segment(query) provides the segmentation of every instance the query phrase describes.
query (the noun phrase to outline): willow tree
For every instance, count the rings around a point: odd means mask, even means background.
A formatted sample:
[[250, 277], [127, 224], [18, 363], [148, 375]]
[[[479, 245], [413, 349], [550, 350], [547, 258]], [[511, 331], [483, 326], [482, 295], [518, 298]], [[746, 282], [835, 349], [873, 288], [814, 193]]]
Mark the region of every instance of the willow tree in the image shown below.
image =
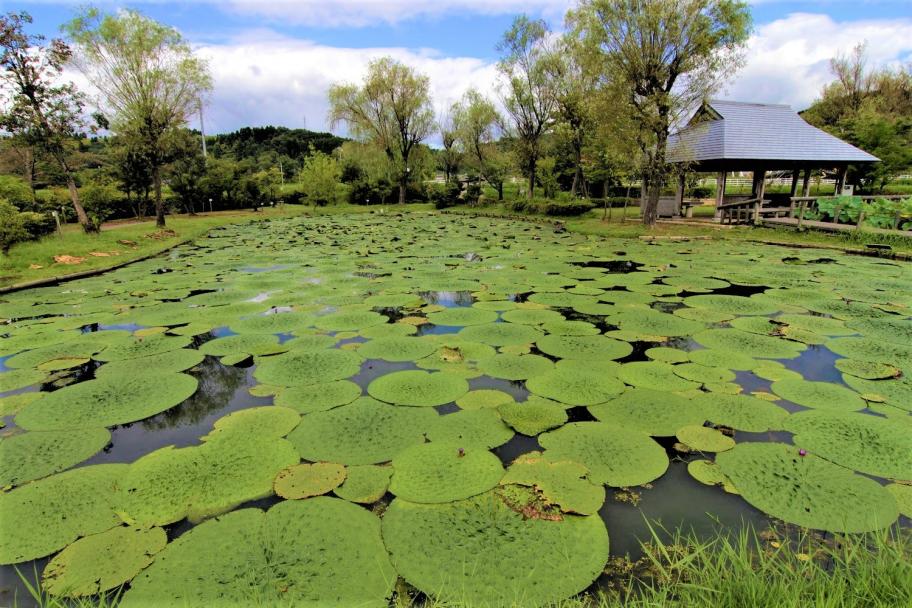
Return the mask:
[[498, 141], [502, 133], [502, 119], [493, 102], [486, 98], [475, 89], [470, 89], [463, 96], [461, 100], [453, 104], [450, 110], [457, 142], [464, 156], [466, 164], [498, 191], [498, 199], [503, 201], [503, 184], [510, 165], [500, 148]]
[[369, 63], [367, 73], [361, 85], [353, 84], [335, 84], [329, 89], [330, 121], [334, 126], [341, 122], [346, 123], [352, 136], [376, 146], [384, 152], [396, 175], [399, 186], [399, 204], [405, 203], [411, 167], [409, 163], [418, 144], [435, 131], [435, 121], [429, 90], [429, 79], [390, 57], [385, 57]]
[[568, 15], [568, 21], [581, 41], [601, 66], [597, 79], [606, 92], [624, 91], [623, 103], [629, 106], [643, 157], [642, 173], [647, 194], [642, 216], [645, 225], [656, 223], [659, 197], [669, 171], [666, 161], [666, 147], [671, 127], [683, 119], [684, 115], [713, 93], [741, 65], [743, 48], [750, 31], [751, 17], [747, 3], [741, 0], [581, 0], [579, 7]]
[[46, 46], [44, 36], [26, 34], [24, 26], [33, 22], [28, 12], [0, 15], [0, 66], [2, 70], [0, 77], [6, 93], [4, 106], [0, 114], [0, 127], [30, 147], [41, 149], [58, 163], [65, 177], [71, 201], [78, 220], [85, 232], [97, 231], [98, 227], [88, 217], [80, 201], [75, 179], [75, 173], [69, 159], [69, 144], [83, 126], [82, 119], [84, 97], [73, 84], [62, 79], [64, 66], [71, 56], [71, 50], [62, 40], [54, 39]]
[[111, 114], [110, 127], [133, 149], [146, 160], [152, 171], [157, 226], [165, 227], [165, 210], [161, 192], [163, 167], [171, 161], [179, 140], [179, 131], [199, 108], [202, 98], [211, 87], [212, 81], [205, 61], [194, 55], [190, 47], [177, 30], [129, 9], [110, 15], [96, 9], [88, 9], [63, 27], [75, 46], [73, 62], [99, 92], [99, 106]]
[[503, 78], [501, 94], [504, 107], [511, 118], [518, 159], [529, 180], [528, 197], [533, 198], [538, 158], [541, 154], [541, 140], [552, 120], [556, 102], [546, 70], [550, 48], [548, 43], [550, 33], [544, 20], [533, 20], [522, 14], [516, 18], [497, 46], [502, 55], [498, 68]]

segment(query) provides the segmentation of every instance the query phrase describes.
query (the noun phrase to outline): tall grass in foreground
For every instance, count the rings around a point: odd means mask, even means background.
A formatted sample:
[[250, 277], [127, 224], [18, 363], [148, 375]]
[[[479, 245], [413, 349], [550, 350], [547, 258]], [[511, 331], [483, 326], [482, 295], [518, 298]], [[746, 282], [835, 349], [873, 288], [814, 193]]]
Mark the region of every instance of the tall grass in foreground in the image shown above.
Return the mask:
[[[613, 558], [607, 567], [608, 581], [600, 590], [555, 604], [552, 608], [833, 608], [907, 608], [912, 606], [912, 535], [909, 530], [894, 530], [848, 537], [821, 536], [809, 533], [775, 535], [745, 530], [735, 533], [722, 532], [707, 540], [679, 532], [669, 535], [654, 528], [651, 541], [643, 545], [645, 555], [636, 562]], [[43, 608], [118, 608], [120, 593], [100, 598], [67, 601], [50, 597], [26, 583], [33, 601]], [[445, 603], [426, 598], [400, 581], [391, 605], [397, 608], [472, 608], [469, 604]], [[274, 603], [253, 589], [244, 607], [271, 608], [293, 606], [289, 601]]]

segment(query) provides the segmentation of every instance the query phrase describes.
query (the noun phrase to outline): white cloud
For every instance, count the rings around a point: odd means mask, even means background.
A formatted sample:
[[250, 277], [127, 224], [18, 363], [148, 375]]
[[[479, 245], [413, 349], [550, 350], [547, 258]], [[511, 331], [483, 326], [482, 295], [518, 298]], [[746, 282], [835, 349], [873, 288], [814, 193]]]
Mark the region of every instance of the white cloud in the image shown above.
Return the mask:
[[308, 128], [314, 130], [327, 130], [327, 91], [332, 83], [341, 81], [360, 82], [369, 60], [386, 55], [390, 55], [430, 77], [432, 98], [438, 111], [443, 110], [471, 86], [492, 92], [496, 73], [495, 66], [480, 59], [465, 57], [444, 57], [429, 50], [411, 50], [399, 48], [354, 49], [325, 46], [302, 40], [277, 36], [270, 32], [256, 31], [226, 44], [198, 46], [198, 52], [209, 60], [214, 79], [214, 87], [207, 111], [207, 131], [212, 133], [230, 131], [242, 126], [256, 126], [269, 124]]
[[255, 16], [285, 23], [326, 27], [361, 27], [379, 24], [393, 24], [420, 17], [436, 18], [456, 14], [478, 14], [487, 15], [514, 14], [524, 12], [541, 14], [560, 21], [568, 8], [574, 4], [573, 0], [282, 0], [267, 2], [260, 0], [228, 0], [220, 5], [223, 9], [244, 15]]
[[912, 52], [912, 19], [879, 19], [837, 22], [827, 15], [797, 13], [758, 27], [749, 42], [746, 65], [721, 95], [726, 99], [790, 104], [797, 110], [806, 108], [819, 94], [823, 86], [834, 79], [829, 67], [829, 59], [841, 52], [846, 53], [859, 43], [866, 41], [870, 66], [890, 65], [909, 60]]

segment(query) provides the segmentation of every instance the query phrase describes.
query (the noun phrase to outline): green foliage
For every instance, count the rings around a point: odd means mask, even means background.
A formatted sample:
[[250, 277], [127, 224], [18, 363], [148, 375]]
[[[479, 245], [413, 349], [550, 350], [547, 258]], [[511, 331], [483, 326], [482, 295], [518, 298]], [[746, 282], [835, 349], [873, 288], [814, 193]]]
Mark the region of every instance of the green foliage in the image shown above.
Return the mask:
[[55, 431], [36, 431], [17, 434], [0, 439], [0, 487], [16, 486], [66, 469], [85, 460], [105, 447], [112, 437], [105, 428], [95, 429]]
[[407, 370], [388, 374], [376, 379], [369, 384], [367, 390], [372, 397], [388, 403], [410, 406], [430, 407], [445, 404], [456, 400], [468, 392], [469, 387], [467, 382], [459, 376], [448, 372], [430, 372], [415, 370]]
[[516, 484], [532, 487], [540, 494], [544, 502], [558, 506], [562, 512], [589, 515], [596, 514], [605, 501], [605, 488], [589, 481], [587, 468], [573, 461], [548, 462], [539, 452], [532, 452], [521, 456], [512, 463], [501, 481], [501, 485]]
[[280, 497], [288, 499], [303, 499], [328, 493], [340, 485], [346, 479], [346, 470], [344, 466], [332, 463], [317, 463], [311, 464], [306, 463], [294, 465], [280, 472], [276, 477], [274, 485], [276, 493]]
[[309, 156], [305, 158], [298, 178], [301, 183], [301, 191], [308, 202], [315, 206], [322, 206], [338, 202], [338, 195], [342, 169], [336, 159], [329, 155], [312, 149]]
[[505, 205], [507, 209], [520, 213], [540, 214], [550, 216], [562, 216], [569, 217], [582, 215], [596, 207], [591, 201], [583, 199], [559, 200], [544, 198], [535, 198], [531, 199], [516, 199], [507, 201]]
[[416, 503], [449, 503], [483, 493], [495, 487], [503, 477], [503, 469], [499, 459], [480, 444], [444, 441], [413, 446], [402, 451], [392, 460], [393, 474], [389, 490], [399, 498]]
[[7, 254], [12, 246], [17, 243], [28, 240], [29, 234], [25, 225], [25, 220], [22, 213], [14, 206], [4, 199], [0, 199], [0, 250], [3, 254]]
[[380, 500], [387, 491], [392, 473], [392, 467], [388, 466], [364, 465], [354, 465], [346, 468], [347, 474], [344, 482], [333, 491], [340, 498], [358, 503], [371, 504]]
[[120, 199], [120, 195], [112, 185], [103, 183], [92, 183], [85, 186], [80, 189], [80, 198], [87, 215], [94, 226], [99, 227], [109, 217], [114, 213], [115, 206]]

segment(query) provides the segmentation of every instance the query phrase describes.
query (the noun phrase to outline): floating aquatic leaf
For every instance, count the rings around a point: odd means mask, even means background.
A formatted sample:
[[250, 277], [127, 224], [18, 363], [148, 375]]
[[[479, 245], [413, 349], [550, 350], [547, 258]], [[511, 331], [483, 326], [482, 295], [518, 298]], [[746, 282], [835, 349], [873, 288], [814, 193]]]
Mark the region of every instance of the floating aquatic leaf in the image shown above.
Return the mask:
[[577, 368], [567, 367], [562, 367], [530, 379], [526, 383], [528, 390], [540, 396], [555, 400], [571, 406], [592, 405], [610, 400], [623, 392], [625, 387], [619, 380], [593, 371], [585, 371]]
[[392, 373], [377, 378], [368, 385], [367, 391], [374, 398], [383, 401], [400, 405], [417, 406], [433, 406], [445, 404], [456, 400], [468, 392], [468, 383], [462, 377], [446, 372], [438, 372], [434, 373], [414, 370], [409, 370]]
[[348, 465], [373, 464], [387, 462], [405, 448], [425, 441], [425, 433], [435, 426], [439, 415], [431, 408], [407, 408], [386, 404], [370, 398], [361, 397], [350, 404], [322, 412], [308, 414], [304, 423], [299, 425], [288, 437], [305, 460], [335, 462]]
[[197, 350], [185, 349], [178, 349], [134, 360], [115, 361], [104, 364], [95, 370], [95, 377], [101, 377], [109, 375], [132, 374], [136, 372], [140, 364], [143, 373], [165, 373], [182, 372], [190, 369], [201, 363], [204, 358], [203, 353]]
[[291, 408], [276, 406], [263, 406], [242, 409], [222, 417], [214, 422], [213, 431], [202, 437], [203, 442], [221, 438], [233, 434], [243, 435], [247, 436], [284, 437], [294, 429], [300, 421], [301, 417]]
[[883, 340], [878, 340], [866, 337], [839, 337], [826, 341], [825, 346], [830, 350], [845, 357], [888, 364], [894, 364], [898, 362], [912, 360], [912, 344], [899, 344]]
[[549, 359], [536, 355], [522, 355], [500, 354], [481, 360], [478, 364], [478, 369], [486, 375], [496, 378], [511, 380], [522, 380], [539, 376], [553, 369], [554, 365]]
[[688, 425], [678, 429], [676, 436], [679, 441], [694, 450], [705, 452], [722, 452], [733, 448], [735, 444], [734, 440], [714, 428], [697, 425]]
[[675, 348], [665, 347], [654, 347], [646, 351], [646, 356], [653, 360], [671, 364], [687, 362], [690, 361], [690, 353]]
[[764, 512], [787, 522], [810, 528], [836, 532], [865, 532], [885, 528], [897, 519], [898, 511], [895, 499], [877, 482], [861, 476], [812, 454], [800, 455], [797, 447], [778, 443], [740, 443], [731, 450], [717, 455], [716, 462], [747, 502]]
[[496, 456], [479, 445], [445, 441], [416, 445], [402, 451], [393, 460], [393, 473], [389, 490], [398, 497], [415, 503], [443, 503], [467, 498], [487, 491], [496, 486], [504, 474], [500, 461]]
[[274, 605], [279, 604], [324, 606], [329, 605], [386, 608], [396, 577], [380, 537], [380, 522], [372, 513], [349, 502], [329, 497], [317, 497], [306, 500], [281, 502], [265, 513], [258, 509], [243, 509], [199, 525], [169, 544], [131, 584], [120, 605], [124, 608], [144, 608], [150, 606], [201, 608], [208, 606]]
[[497, 409], [503, 420], [518, 432], [528, 436], [535, 436], [547, 430], [561, 426], [567, 422], [568, 416], [566, 412], [565, 405], [533, 395], [523, 402], [512, 402], [500, 405]]
[[735, 380], [736, 376], [733, 372], [726, 368], [722, 367], [710, 367], [697, 363], [683, 363], [672, 367], [674, 374], [684, 379], [703, 384], [719, 384], [731, 382]]
[[656, 361], [638, 361], [624, 364], [618, 373], [618, 377], [626, 383], [635, 387], [657, 390], [674, 391], [685, 391], [690, 389], [699, 388], [699, 384], [679, 377], [675, 372], [675, 366]]
[[42, 589], [53, 596], [74, 597], [95, 595], [115, 588], [129, 581], [152, 562], [155, 555], [164, 548], [167, 542], [167, 535], [162, 528], [141, 529], [119, 526], [110, 530], [82, 538], [70, 545], [50, 561], [42, 573]]
[[352, 502], [371, 504], [381, 499], [387, 491], [392, 473], [392, 468], [388, 466], [366, 465], [347, 466], [347, 476], [342, 484], [333, 491], [339, 497]]
[[306, 350], [304, 351], [296, 349], [280, 355], [258, 358], [254, 375], [261, 383], [288, 387], [315, 384], [345, 379], [357, 374], [360, 369], [362, 361], [361, 357], [353, 352], [336, 349]]
[[751, 297], [712, 294], [691, 296], [684, 299], [684, 303], [691, 307], [704, 308], [719, 312], [740, 315], [771, 315], [779, 312], [781, 308], [769, 301]]
[[38, 431], [21, 433], [0, 439], [0, 487], [14, 486], [50, 475], [66, 469], [87, 459], [105, 447], [110, 440], [110, 434], [104, 427], [94, 429], [78, 429], [62, 431]]
[[912, 486], [894, 483], [885, 486], [885, 488], [895, 499], [898, 505], [900, 513], [906, 517], [912, 518]]
[[454, 308], [449, 308], [442, 311], [428, 314], [427, 317], [428, 321], [436, 325], [445, 326], [467, 326], [489, 324], [497, 320], [498, 316], [497, 312], [471, 307], [458, 307]]
[[140, 420], [161, 412], [181, 403], [196, 391], [198, 384], [197, 380], [189, 375], [176, 373], [162, 374], [143, 374], [140, 366], [130, 375], [108, 375], [62, 388], [27, 406], [16, 416], [16, 425], [29, 430], [61, 430], [77, 428], [94, 428], [117, 425]]
[[620, 359], [630, 354], [634, 348], [626, 342], [601, 336], [547, 336], [538, 340], [537, 345], [542, 352], [557, 357], [574, 359]]
[[328, 493], [340, 485], [346, 477], [346, 470], [344, 466], [332, 463], [308, 463], [294, 465], [281, 471], [276, 477], [274, 484], [276, 494], [283, 498], [290, 499], [303, 499]]
[[503, 322], [474, 325], [463, 328], [458, 334], [461, 339], [480, 342], [494, 346], [502, 346], [531, 343], [541, 339], [543, 334], [536, 328], [526, 325]]
[[126, 464], [106, 464], [79, 468], [30, 483], [6, 493], [0, 493], [0, 564], [12, 564], [46, 556], [73, 542], [79, 537], [105, 531], [120, 523], [114, 509], [116, 487], [128, 468]]
[[703, 323], [683, 318], [651, 309], [633, 310], [620, 313], [612, 317], [611, 322], [622, 330], [636, 333], [666, 336], [689, 336], [705, 328]]
[[497, 410], [493, 409], [471, 410], [461, 411], [439, 417], [438, 423], [429, 430], [426, 436], [431, 442], [447, 442], [492, 448], [502, 445], [512, 439], [514, 432], [501, 419]]
[[731, 395], [718, 392], [702, 393], [694, 397], [695, 404], [703, 414], [703, 418], [715, 424], [749, 432], [763, 432], [782, 429], [788, 414], [784, 409], [766, 400], [744, 395]]
[[901, 370], [893, 366], [882, 363], [843, 358], [836, 361], [834, 365], [840, 371], [844, 373], [858, 378], [870, 380], [875, 380], [895, 378], [902, 374]]
[[19, 389], [40, 383], [48, 377], [48, 373], [37, 369], [31, 369], [25, 368], [0, 372], [0, 393]]
[[754, 369], [762, 363], [753, 358], [738, 352], [708, 348], [691, 351], [689, 354], [691, 362], [710, 367], [722, 368], [745, 371]]
[[584, 515], [591, 515], [598, 512], [605, 500], [605, 491], [603, 486], [592, 483], [588, 478], [588, 470], [583, 465], [571, 461], [549, 462], [538, 451], [520, 456], [512, 463], [501, 481], [501, 485], [518, 484], [535, 488], [545, 502], [556, 505], [565, 513], [576, 513]]
[[637, 388], [627, 391], [618, 397], [605, 403], [588, 407], [590, 412], [598, 420], [615, 424], [654, 436], [674, 436], [678, 429], [684, 426], [703, 423], [707, 419], [706, 414], [695, 401], [671, 392]]
[[274, 401], [276, 405], [292, 408], [303, 414], [307, 414], [319, 411], [323, 411], [351, 403], [363, 393], [361, 387], [355, 383], [347, 380], [338, 381], [286, 388], [278, 392]]
[[314, 324], [316, 327], [327, 331], [357, 331], [372, 326], [387, 323], [389, 318], [376, 312], [361, 310], [347, 311], [333, 313], [317, 318]]
[[492, 606], [540, 606], [563, 600], [585, 589], [600, 575], [608, 557], [608, 537], [604, 524], [598, 516], [566, 516], [560, 521], [527, 519], [506, 505], [496, 493], [491, 492], [465, 500], [441, 504], [416, 504], [400, 499], [393, 501], [383, 518], [383, 536], [394, 566], [407, 582], [440, 601]]
[[93, 357], [100, 361], [119, 361], [156, 355], [173, 350], [184, 348], [190, 344], [191, 338], [182, 336], [153, 335], [148, 337], [130, 338], [116, 342], [106, 348], [98, 354]]
[[847, 375], [843, 375], [843, 379], [849, 386], [859, 392], [865, 400], [883, 402], [912, 413], [912, 381], [907, 375], [897, 379], [885, 380], [867, 380]]
[[24, 407], [42, 398], [49, 393], [35, 391], [19, 393], [0, 398], [0, 416], [7, 416], [16, 414]]
[[720, 468], [713, 462], [705, 460], [695, 460], [688, 463], [687, 468], [688, 473], [696, 480], [706, 485], [721, 485], [725, 483], [726, 479]]
[[865, 407], [865, 402], [858, 393], [840, 385], [826, 382], [814, 382], [801, 379], [786, 379], [773, 382], [770, 389], [782, 398], [805, 407], [832, 410], [847, 411], [860, 410]]
[[544, 323], [563, 321], [565, 317], [558, 312], [548, 309], [518, 309], [514, 310], [510, 310], [502, 314], [502, 319], [508, 322], [527, 325], [540, 325]]
[[252, 316], [237, 320], [229, 325], [230, 330], [239, 334], [269, 334], [288, 333], [305, 328], [312, 325], [315, 319], [313, 315], [301, 312], [287, 312], [281, 313]]
[[271, 355], [286, 352], [289, 348], [288, 344], [281, 344], [277, 336], [266, 334], [255, 334], [251, 333], [223, 337], [204, 343], [199, 347], [199, 351], [208, 355], [219, 356], [244, 355]]
[[539, 443], [545, 450], [545, 456], [549, 461], [571, 460], [585, 465], [590, 471], [589, 478], [594, 482], [616, 487], [626, 487], [646, 484], [663, 475], [668, 468], [668, 459], [663, 448], [647, 435], [638, 431], [601, 422], [580, 422], [567, 424], [556, 430], [539, 435]]
[[912, 480], [912, 435], [908, 429], [887, 418], [883, 418], [860, 413], [848, 413], [820, 410], [798, 412], [788, 417], [784, 428], [794, 434], [794, 443], [814, 454], [853, 470], [877, 476], [901, 480]]
[[798, 357], [806, 348], [804, 344], [775, 337], [750, 333], [731, 328], [733, 329], [710, 329], [696, 333], [692, 337], [695, 341], [705, 347], [727, 351], [734, 351], [753, 358], [768, 359], [789, 359]]
[[407, 361], [415, 361], [428, 356], [437, 350], [437, 345], [431, 341], [416, 337], [393, 337], [374, 339], [362, 344], [358, 349], [358, 354], [367, 359], [379, 359], [396, 362]]
[[456, 400], [456, 404], [463, 410], [475, 410], [489, 408], [496, 408], [501, 405], [511, 403], [514, 401], [512, 396], [502, 391], [491, 389], [481, 389], [468, 392], [463, 396]]

